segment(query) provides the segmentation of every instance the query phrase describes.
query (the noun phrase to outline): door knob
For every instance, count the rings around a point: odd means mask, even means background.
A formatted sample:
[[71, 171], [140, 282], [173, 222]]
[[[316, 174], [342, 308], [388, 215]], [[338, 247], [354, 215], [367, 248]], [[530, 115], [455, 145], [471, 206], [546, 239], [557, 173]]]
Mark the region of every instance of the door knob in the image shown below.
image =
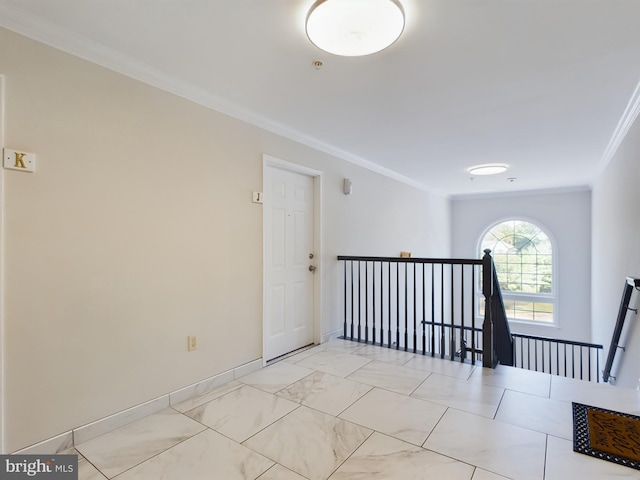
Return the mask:
[[315, 272], [316, 268], [314, 265], [311, 265], [308, 267], [309, 271], [314, 272]]

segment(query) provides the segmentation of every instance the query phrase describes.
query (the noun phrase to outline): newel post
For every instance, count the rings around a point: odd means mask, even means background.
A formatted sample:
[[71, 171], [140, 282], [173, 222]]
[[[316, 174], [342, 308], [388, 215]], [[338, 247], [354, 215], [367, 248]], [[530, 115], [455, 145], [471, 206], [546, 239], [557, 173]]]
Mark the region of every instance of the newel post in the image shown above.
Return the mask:
[[490, 368], [495, 368], [498, 362], [495, 349], [492, 312], [493, 296], [494, 292], [493, 287], [494, 267], [490, 249], [485, 249], [482, 261], [483, 268], [482, 287], [482, 291], [485, 298], [485, 313], [483, 325], [483, 367]]

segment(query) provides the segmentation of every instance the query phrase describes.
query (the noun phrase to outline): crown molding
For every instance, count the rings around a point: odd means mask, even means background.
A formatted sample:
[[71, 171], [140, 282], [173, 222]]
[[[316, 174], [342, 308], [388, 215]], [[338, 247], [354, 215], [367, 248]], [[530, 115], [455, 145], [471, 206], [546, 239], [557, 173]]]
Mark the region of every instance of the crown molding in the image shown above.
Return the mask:
[[329, 144], [318, 139], [286, 126], [256, 112], [228, 101], [206, 90], [183, 81], [142, 62], [137, 61], [122, 53], [107, 47], [87, 37], [77, 34], [48, 21], [24, 11], [6, 0], [0, 0], [0, 26], [24, 36], [152, 86], [278, 135], [341, 159], [423, 191], [431, 191], [422, 183]]
[[574, 193], [591, 192], [592, 188], [588, 185], [574, 185], [576, 186], [559, 187], [539, 189], [519, 190], [507, 192], [489, 192], [466, 194], [462, 194], [450, 195], [448, 198], [452, 201], [456, 201], [475, 200], [497, 198], [509, 198], [542, 195], [565, 194]]
[[596, 168], [596, 176], [602, 174], [617, 151], [640, 112], [640, 81], [639, 81], [615, 129], [608, 145], [603, 155]]

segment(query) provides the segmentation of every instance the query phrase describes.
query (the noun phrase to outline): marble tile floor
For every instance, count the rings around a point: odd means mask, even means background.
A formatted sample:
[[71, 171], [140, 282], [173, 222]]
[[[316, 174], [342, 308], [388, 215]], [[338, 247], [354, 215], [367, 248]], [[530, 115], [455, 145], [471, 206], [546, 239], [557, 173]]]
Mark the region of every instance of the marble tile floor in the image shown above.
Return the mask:
[[382, 479], [489, 480], [640, 479], [639, 471], [572, 452], [571, 400], [640, 415], [640, 396], [638, 392], [499, 366], [495, 371], [336, 339], [289, 357], [211, 391], [80, 444], [65, 453], [79, 454], [79, 480], [205, 480], [319, 480]]

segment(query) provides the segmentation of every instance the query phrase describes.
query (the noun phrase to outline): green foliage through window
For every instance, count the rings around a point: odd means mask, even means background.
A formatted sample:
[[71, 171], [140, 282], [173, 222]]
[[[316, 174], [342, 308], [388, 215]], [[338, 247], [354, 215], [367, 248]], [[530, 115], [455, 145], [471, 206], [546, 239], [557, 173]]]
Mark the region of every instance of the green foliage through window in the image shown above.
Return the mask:
[[[496, 225], [487, 232], [481, 241], [481, 251], [490, 248], [507, 310], [507, 315], [511, 318], [549, 322], [553, 322], [553, 298], [536, 298], [537, 297], [551, 297], [553, 293], [553, 255], [551, 241], [544, 231], [534, 224], [520, 220], [509, 220]], [[520, 298], [516, 301], [517, 294], [534, 296], [529, 302]]]

